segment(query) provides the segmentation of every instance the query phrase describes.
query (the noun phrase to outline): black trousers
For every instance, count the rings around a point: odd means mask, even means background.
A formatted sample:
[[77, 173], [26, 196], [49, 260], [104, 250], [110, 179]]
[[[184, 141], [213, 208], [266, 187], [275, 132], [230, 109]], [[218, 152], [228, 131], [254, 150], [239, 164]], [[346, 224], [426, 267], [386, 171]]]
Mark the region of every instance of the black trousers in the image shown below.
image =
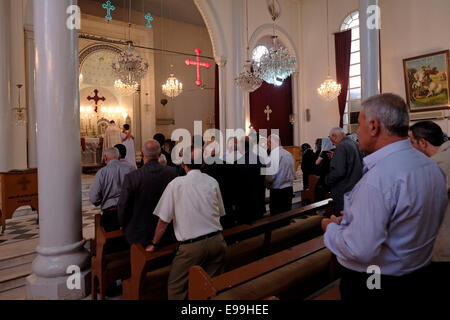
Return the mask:
[[368, 278], [375, 276], [373, 273], [361, 273], [339, 266], [339, 271], [341, 275], [340, 291], [342, 300], [352, 301], [353, 300], [360, 300], [369, 301], [376, 300], [389, 301], [426, 299], [430, 299], [430, 291], [433, 290], [431, 284], [431, 270], [430, 266], [425, 267], [403, 276], [396, 276], [380, 275], [380, 285], [381, 289], [375, 289], [369, 290], [368, 283], [375, 283]]
[[283, 213], [292, 210], [293, 187], [282, 189], [270, 189], [270, 214], [275, 215]]
[[[105, 229], [106, 232], [110, 232], [120, 230], [120, 225], [118, 217], [118, 213], [117, 208], [112, 208], [103, 211], [100, 222], [101, 226]], [[129, 245], [125, 237], [123, 238], [113, 239], [108, 242], [105, 247], [105, 253], [107, 254], [129, 249]]]

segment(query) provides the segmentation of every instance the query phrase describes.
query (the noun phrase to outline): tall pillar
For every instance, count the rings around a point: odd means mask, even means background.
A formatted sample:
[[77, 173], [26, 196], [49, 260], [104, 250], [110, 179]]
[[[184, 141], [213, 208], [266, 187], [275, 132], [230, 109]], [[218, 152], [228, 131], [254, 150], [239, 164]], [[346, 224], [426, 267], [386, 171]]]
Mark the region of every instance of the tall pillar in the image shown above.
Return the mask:
[[[38, 129], [37, 137], [40, 223], [40, 241], [36, 250], [38, 255], [32, 266], [33, 274], [27, 278], [27, 292], [29, 299], [79, 299], [86, 296], [89, 285], [87, 268], [89, 255], [85, 248], [82, 236], [81, 193], [81, 156], [79, 150], [80, 126], [78, 79], [78, 30], [70, 30], [66, 27], [67, 9], [70, 5], [77, 5], [77, 0], [35, 0], [34, 13], [36, 56], [36, 109]], [[76, 272], [69, 276], [66, 272]]]
[[141, 119], [141, 89], [139, 88], [136, 94], [133, 95], [133, 126], [132, 131], [134, 132], [135, 138], [135, 147], [138, 152], [140, 152], [142, 148], [142, 140]]
[[294, 138], [294, 145], [296, 146], [300, 146], [302, 140], [300, 139], [302, 138], [300, 132], [300, 116], [301, 112], [300, 111], [299, 90], [300, 90], [299, 85], [299, 72], [297, 71], [292, 74], [292, 91], [293, 107], [292, 114], [294, 122], [293, 124]]
[[218, 65], [219, 69], [219, 111], [220, 129], [224, 135], [226, 132], [227, 127], [226, 114], [227, 109], [226, 90], [226, 76], [225, 78], [226, 72], [225, 68], [226, 66], [226, 58], [222, 57], [216, 57], [215, 60]]
[[37, 125], [36, 118], [35, 95], [35, 58], [34, 51], [35, 53], [34, 35], [33, 26], [29, 25], [25, 25], [25, 40], [26, 74], [27, 118], [27, 142], [28, 164], [28, 168], [37, 168]]
[[[379, 30], [376, 25], [378, 20], [376, 15], [379, 14], [379, 0], [360, 0], [360, 26], [361, 48], [361, 69], [362, 101], [372, 96], [380, 93], [380, 45]], [[376, 11], [373, 10], [377, 7]]]
[[9, 36], [10, 32], [9, 25], [9, 1], [3, 0], [0, 3], [0, 81], [0, 172], [8, 171], [12, 169], [11, 148], [11, 138], [10, 133], [12, 120], [12, 116], [10, 102], [10, 94], [9, 90], [10, 86], [9, 69], [10, 65], [9, 54]]

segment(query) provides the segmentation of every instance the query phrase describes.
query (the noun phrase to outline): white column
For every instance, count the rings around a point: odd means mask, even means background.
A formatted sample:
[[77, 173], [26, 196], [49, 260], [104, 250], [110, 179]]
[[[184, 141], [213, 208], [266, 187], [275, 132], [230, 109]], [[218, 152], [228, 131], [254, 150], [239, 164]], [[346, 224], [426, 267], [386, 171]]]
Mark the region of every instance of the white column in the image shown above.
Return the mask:
[[227, 60], [223, 57], [215, 57], [215, 60], [218, 65], [219, 69], [219, 111], [220, 129], [225, 135], [227, 127], [226, 114], [227, 110], [226, 87], [226, 69], [225, 71]]
[[380, 60], [379, 53], [380, 47], [379, 30], [376, 26], [377, 19], [377, 15], [379, 12], [378, 0], [360, 0], [360, 25], [361, 47], [361, 65], [362, 87], [362, 101], [372, 96], [380, 93]]
[[[37, 141], [38, 149], [38, 163], [40, 226], [40, 242], [36, 250], [38, 254], [32, 266], [33, 274], [27, 278], [27, 294], [30, 299], [77, 299], [85, 297], [89, 286], [88, 272], [84, 271], [88, 265], [88, 253], [84, 248], [84, 242], [82, 238], [81, 187], [80, 125], [78, 79], [78, 30], [70, 30], [66, 27], [67, 11], [68, 6], [77, 4], [77, 0], [35, 0], [34, 13], [36, 53], [36, 104], [38, 131]], [[67, 274], [68, 267], [80, 268], [81, 273], [74, 276], [81, 278], [79, 290], [68, 288], [67, 283], [72, 279]]]
[[10, 102], [10, 94], [9, 90], [10, 86], [9, 69], [10, 64], [9, 55], [9, 33], [10, 35], [9, 26], [9, 1], [3, 0], [0, 3], [0, 81], [0, 172], [8, 171], [12, 169], [11, 148], [11, 130], [12, 116]]
[[299, 89], [300, 91], [299, 84], [299, 72], [297, 71], [293, 73], [291, 77], [292, 81], [292, 90], [293, 108], [292, 112], [294, 117], [295, 124], [293, 125], [294, 143], [295, 146], [300, 146], [302, 139], [301, 141], [300, 130], [300, 116], [301, 112], [300, 110]]
[[35, 58], [34, 51], [35, 53], [34, 35], [33, 26], [27, 25], [25, 27], [25, 47], [26, 69], [26, 86], [27, 100], [26, 98], [27, 106], [27, 136], [28, 158], [28, 168], [37, 168], [37, 141], [36, 132], [37, 128], [35, 100]]
[[140, 87], [136, 94], [133, 95], [133, 126], [132, 131], [134, 132], [135, 138], [135, 146], [137, 153], [138, 151], [139, 153], [142, 148], [142, 140], [141, 119], [141, 100], [140, 98], [141, 94], [141, 90]]

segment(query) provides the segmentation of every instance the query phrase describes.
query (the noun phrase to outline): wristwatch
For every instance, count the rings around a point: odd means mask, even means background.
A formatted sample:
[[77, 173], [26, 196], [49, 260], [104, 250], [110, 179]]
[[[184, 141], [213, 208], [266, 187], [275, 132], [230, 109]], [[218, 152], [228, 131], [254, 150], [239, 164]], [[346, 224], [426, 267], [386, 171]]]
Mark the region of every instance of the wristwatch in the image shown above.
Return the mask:
[[159, 244], [156, 244], [152, 239], [151, 245], [155, 247], [159, 247]]

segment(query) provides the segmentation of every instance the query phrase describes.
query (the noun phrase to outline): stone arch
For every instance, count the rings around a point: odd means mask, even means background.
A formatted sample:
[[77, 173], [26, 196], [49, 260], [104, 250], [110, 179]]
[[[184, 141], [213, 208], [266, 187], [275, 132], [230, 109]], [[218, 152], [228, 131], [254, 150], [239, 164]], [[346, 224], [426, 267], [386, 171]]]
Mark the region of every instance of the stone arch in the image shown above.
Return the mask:
[[[249, 48], [250, 46], [249, 55], [251, 53], [261, 39], [267, 36], [273, 36], [273, 28], [274, 28], [273, 24], [264, 24], [259, 26], [252, 35], [249, 41]], [[283, 28], [279, 26], [275, 26], [276, 34], [281, 42], [289, 51], [289, 52], [294, 54], [297, 59], [297, 71], [298, 69], [299, 57], [298, 51], [294, 43], [295, 43], [291, 37], [288, 32], [286, 32]], [[251, 59], [251, 57], [248, 58]]]
[[227, 49], [225, 38], [223, 31], [219, 23], [219, 19], [216, 11], [213, 7], [208, 0], [193, 0], [199, 11], [202, 16], [207, 28], [211, 41], [213, 49], [213, 52], [215, 59], [226, 57]]

